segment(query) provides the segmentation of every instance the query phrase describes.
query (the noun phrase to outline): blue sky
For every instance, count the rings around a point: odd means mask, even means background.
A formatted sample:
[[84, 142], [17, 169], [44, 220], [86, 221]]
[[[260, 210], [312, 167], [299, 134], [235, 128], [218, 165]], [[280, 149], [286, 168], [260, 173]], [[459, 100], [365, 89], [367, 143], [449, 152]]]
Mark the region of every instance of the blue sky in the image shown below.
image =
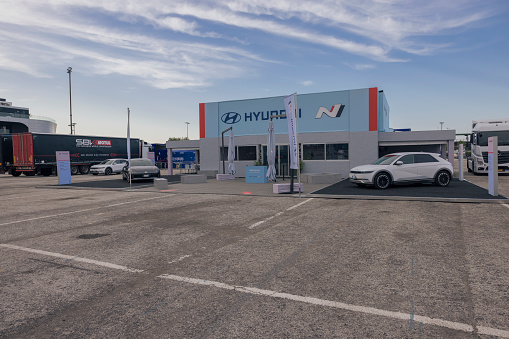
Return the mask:
[[125, 136], [127, 107], [131, 109], [131, 135], [154, 143], [163, 143], [170, 137], [185, 137], [188, 121], [190, 140], [199, 138], [198, 103], [286, 95], [292, 93], [310, 93], [373, 87], [384, 90], [391, 110], [390, 127], [430, 130], [442, 127], [466, 133], [472, 120], [484, 118], [509, 118], [508, 100], [509, 94], [509, 1], [503, 0], [356, 0], [313, 1], [305, 0], [216, 0], [212, 1], [192, 0], [0, 0], [0, 96], [18, 106], [29, 107], [31, 114], [50, 117], [58, 122], [57, 133], [69, 133], [69, 93], [67, 67], [72, 66], [73, 119], [77, 134]]

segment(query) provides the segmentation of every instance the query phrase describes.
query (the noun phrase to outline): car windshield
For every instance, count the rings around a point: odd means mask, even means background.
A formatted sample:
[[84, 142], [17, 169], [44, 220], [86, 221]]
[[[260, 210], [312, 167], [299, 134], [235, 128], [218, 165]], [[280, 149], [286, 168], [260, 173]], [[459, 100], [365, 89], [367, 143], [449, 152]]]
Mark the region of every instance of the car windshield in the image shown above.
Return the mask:
[[131, 159], [131, 166], [154, 166], [154, 165], [151, 160], [147, 159]]
[[478, 133], [478, 145], [481, 146], [488, 146], [488, 138], [490, 137], [497, 136], [498, 138], [498, 145], [501, 146], [505, 146], [509, 145], [509, 131], [484, 131]]
[[398, 156], [393, 154], [388, 154], [390, 155], [386, 155], [380, 158], [371, 164], [378, 165], [388, 165], [392, 163]]
[[105, 159], [107, 160], [103, 160], [103, 161], [99, 163], [105, 165], [110, 164], [114, 161], [110, 159]]

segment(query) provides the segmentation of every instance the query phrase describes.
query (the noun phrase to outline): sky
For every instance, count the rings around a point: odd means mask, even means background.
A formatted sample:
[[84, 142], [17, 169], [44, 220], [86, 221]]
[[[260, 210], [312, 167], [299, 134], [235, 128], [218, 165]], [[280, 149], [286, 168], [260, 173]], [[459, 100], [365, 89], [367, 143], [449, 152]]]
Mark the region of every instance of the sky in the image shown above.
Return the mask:
[[71, 66], [72, 112], [77, 134], [122, 137], [126, 135], [128, 107], [131, 112], [131, 136], [153, 143], [163, 143], [170, 137], [199, 138], [199, 103], [312, 93], [376, 87], [384, 91], [390, 107], [390, 127], [429, 130], [451, 129], [463, 134], [469, 131], [472, 119], [509, 118], [509, 1], [505, 0], [290, 0], [10, 0], [0, 0], [0, 95], [15, 106], [28, 107], [32, 115], [49, 117], [57, 121], [57, 133], [69, 134], [69, 76], [66, 69]]

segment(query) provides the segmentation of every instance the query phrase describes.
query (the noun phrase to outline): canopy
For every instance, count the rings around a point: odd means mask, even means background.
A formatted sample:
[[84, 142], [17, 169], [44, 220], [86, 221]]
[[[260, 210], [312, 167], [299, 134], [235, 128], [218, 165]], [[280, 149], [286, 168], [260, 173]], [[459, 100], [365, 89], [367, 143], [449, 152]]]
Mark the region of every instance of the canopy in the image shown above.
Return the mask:
[[276, 181], [276, 177], [275, 160], [276, 154], [275, 135], [274, 126], [272, 120], [270, 120], [268, 129], [267, 150], [267, 154], [268, 168], [266, 176], [269, 181]]
[[230, 131], [229, 139], [228, 152], [228, 173], [232, 175], [234, 175], [236, 172], [234, 161], [235, 159], [235, 147], [233, 131], [231, 129]]

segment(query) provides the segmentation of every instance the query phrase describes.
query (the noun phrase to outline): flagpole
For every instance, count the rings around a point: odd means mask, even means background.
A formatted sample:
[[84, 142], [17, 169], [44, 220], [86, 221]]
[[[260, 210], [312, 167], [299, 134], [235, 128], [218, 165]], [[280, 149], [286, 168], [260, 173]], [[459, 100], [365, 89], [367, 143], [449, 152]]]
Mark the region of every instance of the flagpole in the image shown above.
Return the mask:
[[128, 115], [127, 134], [127, 145], [128, 161], [128, 165], [129, 185], [130, 190], [131, 188], [132, 183], [131, 180], [131, 162], [130, 135], [130, 110], [131, 109], [127, 108]]
[[300, 165], [300, 148], [298, 140], [298, 117], [299, 119], [298, 113], [297, 98], [297, 94], [295, 91], [294, 96], [295, 108], [296, 134], [297, 154], [297, 168], [298, 180], [299, 194], [299, 198], [301, 198], [301, 184]]

